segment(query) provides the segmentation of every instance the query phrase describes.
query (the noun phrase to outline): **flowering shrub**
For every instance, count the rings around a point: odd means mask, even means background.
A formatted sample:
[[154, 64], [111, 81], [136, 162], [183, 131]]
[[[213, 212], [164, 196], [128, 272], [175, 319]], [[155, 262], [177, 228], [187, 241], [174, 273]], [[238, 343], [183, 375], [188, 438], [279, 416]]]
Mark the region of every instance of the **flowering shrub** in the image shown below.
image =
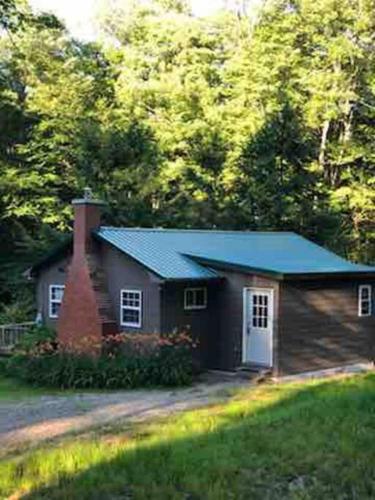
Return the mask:
[[124, 332], [106, 336], [104, 342], [104, 352], [111, 356], [143, 356], [147, 357], [152, 356], [168, 348], [176, 348], [182, 350], [186, 350], [189, 352], [197, 347], [196, 343], [192, 339], [187, 333], [174, 331], [174, 332], [161, 336], [158, 334], [130, 334]]
[[117, 334], [106, 337], [102, 355], [97, 357], [60, 352], [53, 341], [38, 342], [33, 348], [26, 351], [20, 351], [8, 360], [6, 367], [7, 371], [16, 377], [31, 384], [48, 387], [69, 388], [109, 388], [114, 389], [153, 386], [170, 386], [185, 385], [191, 382], [193, 374], [193, 362], [192, 351], [196, 346], [188, 334], [174, 332], [163, 337], [156, 335], [134, 334]]
[[159, 349], [161, 336], [154, 334], [140, 334], [118, 333], [116, 334], [105, 336], [103, 347], [104, 352], [111, 357], [126, 356], [144, 356], [146, 357], [151, 356]]
[[15, 348], [15, 354], [36, 355], [51, 354], [57, 350], [58, 346], [55, 332], [46, 326], [33, 326], [27, 334], [23, 335], [21, 339]]

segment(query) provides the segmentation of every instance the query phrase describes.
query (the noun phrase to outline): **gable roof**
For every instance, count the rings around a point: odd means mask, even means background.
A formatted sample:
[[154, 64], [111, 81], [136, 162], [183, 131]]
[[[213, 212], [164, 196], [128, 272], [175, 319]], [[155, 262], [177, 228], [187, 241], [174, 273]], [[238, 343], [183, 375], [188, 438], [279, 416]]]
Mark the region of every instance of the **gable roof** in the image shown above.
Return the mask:
[[46, 253], [43, 257], [35, 262], [30, 268], [26, 269], [23, 275], [29, 278], [36, 275], [43, 269], [53, 264], [60, 259], [62, 259], [68, 255], [72, 253], [73, 247], [73, 235], [71, 235], [67, 237], [66, 236], [65, 240], [52, 247], [50, 251]]
[[375, 267], [354, 264], [292, 232], [249, 232], [235, 231], [144, 229], [102, 227], [95, 232], [97, 237], [125, 253], [164, 279], [209, 279], [216, 278], [220, 275], [208, 266], [212, 265], [273, 275], [280, 278], [286, 275], [290, 276], [324, 274], [348, 274], [375, 273]]

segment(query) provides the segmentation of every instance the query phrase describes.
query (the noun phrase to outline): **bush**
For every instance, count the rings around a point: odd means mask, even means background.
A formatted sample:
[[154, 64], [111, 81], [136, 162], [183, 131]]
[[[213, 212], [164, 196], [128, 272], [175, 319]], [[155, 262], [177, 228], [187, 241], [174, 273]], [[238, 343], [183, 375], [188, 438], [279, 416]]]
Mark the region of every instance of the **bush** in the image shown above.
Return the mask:
[[0, 304], [0, 324], [11, 324], [27, 322], [31, 318], [35, 317], [35, 313], [32, 294], [26, 294], [26, 296], [18, 299], [17, 301], [10, 304]]
[[192, 352], [193, 344], [187, 335], [175, 334], [163, 338], [151, 335], [132, 335], [121, 334], [107, 338], [103, 354], [99, 357], [94, 357], [64, 353], [54, 348], [54, 344], [49, 340], [43, 343], [34, 344], [33, 348], [26, 351], [19, 351], [6, 362], [6, 369], [9, 374], [25, 382], [39, 386], [66, 389], [72, 388], [87, 389], [92, 388], [99, 389], [104, 388], [113, 389], [158, 386], [171, 386], [186, 385], [192, 382], [193, 371]]
[[7, 366], [6, 362], [7, 362], [6, 358], [4, 358], [0, 357], [0, 375], [2, 376], [7, 374]]
[[40, 354], [44, 352], [51, 352], [57, 350], [56, 334], [53, 330], [45, 326], [35, 325], [37, 326], [32, 326], [29, 332], [21, 337], [21, 339], [15, 348], [14, 352], [17, 354]]

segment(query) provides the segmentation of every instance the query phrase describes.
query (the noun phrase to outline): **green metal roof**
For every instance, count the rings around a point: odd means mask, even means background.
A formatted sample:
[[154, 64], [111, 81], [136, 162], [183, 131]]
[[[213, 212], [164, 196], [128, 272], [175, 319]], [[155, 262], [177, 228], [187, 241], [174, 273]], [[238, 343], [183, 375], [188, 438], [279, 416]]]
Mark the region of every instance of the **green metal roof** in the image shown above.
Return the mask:
[[97, 236], [133, 258], [164, 279], [210, 279], [218, 277], [219, 273], [208, 266], [212, 265], [232, 267], [248, 271], [268, 273], [281, 276], [286, 275], [368, 273], [375, 273], [375, 267], [354, 264], [294, 233], [288, 232], [251, 232], [204, 230], [179, 230], [122, 228], [102, 227], [95, 232]]

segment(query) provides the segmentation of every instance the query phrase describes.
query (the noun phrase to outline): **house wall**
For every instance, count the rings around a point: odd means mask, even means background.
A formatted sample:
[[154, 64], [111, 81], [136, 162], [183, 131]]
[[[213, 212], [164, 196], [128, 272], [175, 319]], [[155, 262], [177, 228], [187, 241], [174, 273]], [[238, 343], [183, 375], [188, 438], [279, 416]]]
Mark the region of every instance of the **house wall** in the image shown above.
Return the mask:
[[49, 285], [64, 285], [67, 277], [67, 270], [71, 260], [70, 256], [60, 260], [41, 271], [38, 278], [36, 287], [37, 297], [37, 311], [42, 313], [43, 322], [48, 326], [56, 330], [57, 320], [49, 317]]
[[278, 342], [279, 350], [279, 361], [278, 366], [280, 374], [293, 373], [321, 369], [359, 362], [367, 362], [373, 358], [373, 348], [375, 340], [375, 315], [368, 317], [358, 317], [358, 285], [363, 284], [375, 284], [375, 280], [353, 281], [326, 280], [322, 281], [312, 281], [288, 282], [281, 283], [280, 302], [280, 313]]
[[236, 272], [220, 270], [220, 274], [225, 278], [219, 298], [219, 305], [218, 303], [220, 321], [219, 330], [219, 367], [222, 369], [234, 369], [242, 364], [243, 322], [243, 292], [244, 288], [256, 287], [263, 288], [271, 288], [274, 292], [274, 321], [273, 344], [273, 354], [274, 366], [277, 366], [278, 360], [278, 315], [279, 293], [279, 283], [275, 280], [268, 278]]
[[[105, 274], [109, 294], [113, 309], [113, 313], [120, 331], [135, 331], [145, 333], [157, 333], [161, 332], [160, 323], [160, 279], [135, 261], [108, 245], [98, 245], [97, 250], [97, 256]], [[67, 278], [67, 268], [70, 262], [70, 257], [52, 264], [40, 272], [37, 281], [37, 310], [42, 312], [43, 319], [46, 324], [55, 330], [57, 326], [57, 319], [49, 319], [49, 288], [50, 284], [64, 285]], [[121, 289], [136, 289], [142, 291], [142, 328], [125, 328], [120, 326], [120, 297]]]
[[[116, 321], [120, 323], [120, 291], [125, 288], [141, 290], [143, 298], [142, 327], [125, 330], [147, 333], [169, 332], [176, 328], [183, 330], [188, 327], [200, 344], [199, 352], [201, 364], [213, 368], [230, 370], [242, 365], [243, 318], [243, 289], [250, 287], [270, 288], [274, 290], [274, 320], [273, 353], [275, 372], [281, 374], [295, 373], [366, 361], [374, 359], [375, 332], [375, 300], [372, 317], [358, 317], [358, 285], [363, 284], [372, 284], [375, 295], [375, 280], [313, 280], [280, 282], [268, 278], [220, 269], [222, 280], [207, 282], [165, 282], [136, 262], [109, 245], [100, 244], [97, 251], [104, 271]], [[47, 325], [55, 328], [57, 320], [49, 318], [49, 285], [54, 284], [65, 284], [70, 257], [67, 257], [41, 271], [37, 283], [37, 305]], [[201, 310], [184, 310], [184, 291], [185, 287], [202, 285], [208, 288], [208, 308]]]
[[[163, 285], [162, 294], [161, 319], [162, 317], [161, 328], [162, 332], [169, 333], [176, 329], [189, 332], [198, 344], [196, 351], [196, 359], [203, 366], [213, 368], [218, 368], [219, 344], [219, 327], [220, 321], [218, 311], [218, 305], [219, 295], [222, 285], [222, 281], [200, 281], [167, 282]], [[190, 287], [196, 288], [203, 287], [207, 287], [207, 305], [206, 309], [184, 310], [184, 293], [185, 289]]]
[[142, 291], [142, 323], [141, 328], [118, 327], [122, 331], [132, 331], [144, 333], [159, 333], [161, 329], [160, 302], [161, 280], [154, 274], [110, 245], [101, 244], [101, 258], [102, 266], [106, 276], [109, 295], [113, 306], [113, 310], [116, 321], [120, 326], [120, 298], [122, 289], [133, 289]]
[[[164, 283], [162, 294], [162, 332], [169, 332], [176, 328], [190, 330], [194, 338], [199, 341], [199, 359], [202, 365], [211, 368], [226, 370], [233, 370], [242, 364], [243, 322], [243, 292], [244, 288], [252, 287], [269, 288], [274, 291], [274, 362], [277, 363], [278, 317], [279, 283], [275, 280], [237, 272], [218, 270], [223, 279], [211, 282], [200, 282]], [[189, 310], [184, 310], [184, 289], [191, 286], [195, 287], [204, 286], [208, 288], [207, 309]]]

